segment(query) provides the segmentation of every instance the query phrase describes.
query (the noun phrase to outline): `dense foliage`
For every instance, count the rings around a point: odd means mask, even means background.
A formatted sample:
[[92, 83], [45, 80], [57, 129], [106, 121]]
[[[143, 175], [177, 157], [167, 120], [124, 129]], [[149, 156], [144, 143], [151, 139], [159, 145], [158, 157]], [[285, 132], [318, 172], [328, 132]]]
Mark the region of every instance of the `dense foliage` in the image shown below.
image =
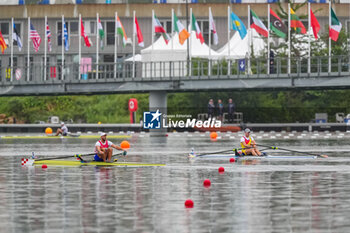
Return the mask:
[[14, 116], [20, 122], [33, 123], [39, 121], [47, 121], [49, 116], [59, 116], [60, 119], [66, 121], [73, 120], [73, 122], [94, 123], [100, 122], [105, 123], [129, 122], [128, 102], [129, 98], [133, 97], [137, 98], [140, 106], [139, 111], [142, 112], [148, 109], [148, 95], [142, 94], [138, 94], [136, 95], [107, 95], [85, 96], [65, 96], [43, 97], [1, 97], [0, 112], [5, 114], [8, 116]]
[[[329, 121], [335, 121], [335, 113], [339, 112], [350, 113], [350, 108], [348, 100], [350, 97], [350, 90], [329, 90], [327, 91], [275, 91], [271, 92], [253, 91], [232, 92], [186, 93], [178, 93], [168, 94], [168, 114], [186, 114], [196, 118], [198, 113], [207, 113], [207, 106], [209, 98], [213, 98], [216, 105], [218, 99], [222, 99], [226, 112], [229, 97], [233, 99], [236, 105], [236, 111], [243, 112], [245, 122], [262, 122], [266, 123], [275, 122], [311, 122], [315, 117], [315, 113], [322, 112], [328, 113]], [[139, 108], [137, 112], [136, 120], [139, 120], [143, 112], [148, 110], [148, 94], [129, 94], [127, 95], [107, 95], [85, 96], [30, 97], [0, 97], [0, 113], [4, 113], [8, 116], [15, 116], [18, 122], [33, 123], [40, 121], [47, 121], [49, 116], [59, 116], [61, 120], [67, 121], [71, 119], [76, 123], [80, 122], [85, 123], [129, 123], [128, 100], [131, 98], [138, 98]]]

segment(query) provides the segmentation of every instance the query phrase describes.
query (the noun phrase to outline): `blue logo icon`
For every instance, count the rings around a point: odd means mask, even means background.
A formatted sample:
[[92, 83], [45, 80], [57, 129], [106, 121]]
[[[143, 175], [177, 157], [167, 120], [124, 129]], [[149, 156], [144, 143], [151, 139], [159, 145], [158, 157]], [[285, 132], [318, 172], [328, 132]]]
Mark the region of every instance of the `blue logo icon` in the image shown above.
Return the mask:
[[246, 63], [245, 59], [240, 59], [239, 62], [239, 71], [244, 72], [246, 67]]
[[158, 109], [156, 112], [144, 112], [144, 113], [143, 122], [144, 120], [143, 128], [148, 129], [160, 129], [161, 127], [161, 114]]

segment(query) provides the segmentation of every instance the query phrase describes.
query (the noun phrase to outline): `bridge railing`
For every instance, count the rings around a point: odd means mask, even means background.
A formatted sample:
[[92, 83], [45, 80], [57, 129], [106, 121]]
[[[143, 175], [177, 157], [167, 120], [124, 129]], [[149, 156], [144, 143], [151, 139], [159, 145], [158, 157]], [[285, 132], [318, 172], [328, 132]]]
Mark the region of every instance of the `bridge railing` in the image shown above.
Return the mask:
[[33, 64], [29, 67], [22, 66], [4, 67], [0, 67], [0, 85], [18, 85], [33, 84], [66, 83], [75, 82], [79, 83], [127, 81], [136, 81], [186, 79], [201, 79], [199, 78], [214, 79], [257, 78], [262, 77], [266, 78], [283, 77], [304, 77], [346, 75], [350, 75], [350, 56], [333, 56], [331, 59], [331, 66], [329, 66], [329, 57], [312, 57], [310, 60], [310, 73], [307, 58], [297, 57], [291, 59], [290, 66], [290, 73], [288, 73], [288, 58], [282, 57], [275, 57], [272, 61], [269, 66], [266, 58], [243, 59], [219, 60], [212, 60], [193, 58], [189, 61], [131, 62], [106, 63], [83, 65], [73, 63], [65, 65], [63, 68], [61, 64], [44, 66], [40, 64]]

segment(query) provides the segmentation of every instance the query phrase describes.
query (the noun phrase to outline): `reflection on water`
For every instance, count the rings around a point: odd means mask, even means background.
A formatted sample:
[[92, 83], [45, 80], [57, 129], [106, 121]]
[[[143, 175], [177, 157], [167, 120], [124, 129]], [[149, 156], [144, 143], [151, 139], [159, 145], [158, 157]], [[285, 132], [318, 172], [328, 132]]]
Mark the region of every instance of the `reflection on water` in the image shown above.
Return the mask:
[[[168, 138], [159, 140], [143, 135], [136, 135], [130, 140], [132, 148], [127, 158], [121, 158], [127, 161], [134, 161], [166, 163], [166, 167], [145, 168], [99, 167], [50, 167], [46, 170], [39, 167], [20, 167], [20, 158], [34, 151], [40, 156], [64, 155], [78, 153], [90, 153], [95, 140], [81, 139], [40, 141], [36, 140], [18, 140], [0, 141], [0, 220], [0, 232], [233, 232], [349, 232], [350, 202], [350, 159], [347, 151], [329, 153], [330, 159], [302, 160], [247, 160], [229, 163], [228, 159], [203, 159], [189, 162], [185, 155], [194, 147], [199, 151], [213, 151], [232, 146], [232, 140], [219, 140], [213, 143], [206, 137], [187, 137], [183, 135], [170, 134]], [[295, 140], [278, 142], [285, 147], [333, 151], [340, 146], [337, 142], [331, 143], [320, 140], [309, 142]], [[184, 201], [190, 197], [194, 202], [194, 209], [184, 209]], [[212, 183], [211, 188], [205, 188], [202, 184], [204, 179], [210, 179]], [[225, 173], [219, 174], [217, 170], [219, 166], [225, 166]], [[346, 148], [345, 143], [341, 147]]]

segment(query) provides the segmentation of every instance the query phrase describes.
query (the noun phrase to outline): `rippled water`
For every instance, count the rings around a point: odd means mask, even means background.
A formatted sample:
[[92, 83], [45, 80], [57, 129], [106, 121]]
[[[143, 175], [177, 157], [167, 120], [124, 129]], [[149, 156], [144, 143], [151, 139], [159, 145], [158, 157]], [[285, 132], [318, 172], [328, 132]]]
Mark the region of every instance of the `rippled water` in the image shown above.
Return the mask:
[[[313, 139], [309, 134], [300, 138], [300, 134], [282, 139], [266, 139], [267, 135], [256, 135], [263, 144], [271, 144], [290, 149], [328, 154], [331, 158], [308, 160], [303, 159], [285, 160], [270, 160], [266, 159], [246, 160], [229, 163], [229, 158], [188, 160], [187, 155], [192, 148], [199, 152], [222, 150], [238, 146], [238, 134], [222, 134], [217, 141], [210, 141], [207, 134], [173, 133], [166, 138], [153, 138], [146, 134], [136, 134], [130, 139], [131, 147], [127, 157], [119, 160], [150, 163], [167, 163], [165, 167], [128, 168], [120, 167], [50, 167], [46, 170], [39, 167], [21, 167], [20, 160], [24, 155], [29, 156], [33, 150], [39, 157], [80, 153], [91, 153], [96, 140], [86, 139], [32, 139], [0, 140], [0, 232], [350, 232], [350, 163], [349, 136], [324, 138], [320, 135]], [[194, 209], [185, 209], [184, 204], [186, 199], [194, 200]], [[203, 187], [203, 179], [210, 179], [212, 183], [210, 188]], [[222, 165], [225, 169], [225, 173], [219, 174], [217, 169]], [[117, 144], [123, 139], [111, 139]], [[290, 153], [279, 152], [280, 155], [290, 155]]]

